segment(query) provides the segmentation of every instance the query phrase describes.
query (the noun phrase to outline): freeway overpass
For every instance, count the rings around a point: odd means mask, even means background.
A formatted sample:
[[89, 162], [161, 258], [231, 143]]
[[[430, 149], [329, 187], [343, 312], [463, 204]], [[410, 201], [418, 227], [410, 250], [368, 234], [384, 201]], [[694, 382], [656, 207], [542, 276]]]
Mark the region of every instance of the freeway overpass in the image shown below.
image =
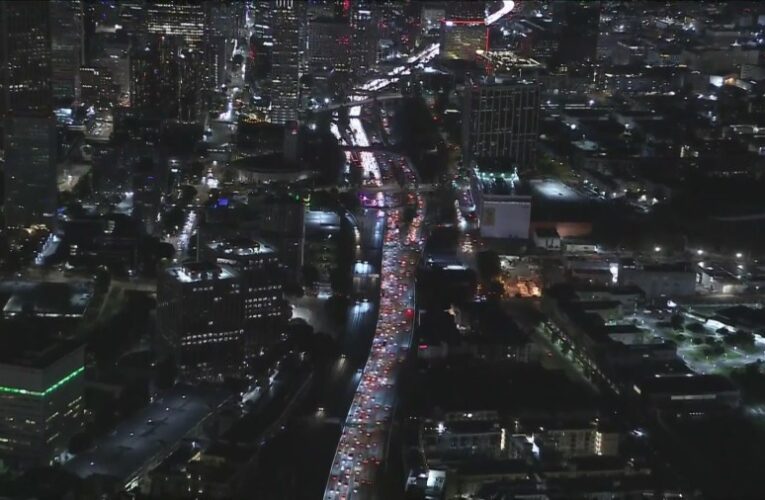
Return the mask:
[[404, 97], [400, 92], [395, 93], [389, 93], [376, 95], [358, 100], [353, 100], [340, 103], [334, 103], [313, 108], [309, 107], [304, 108], [303, 111], [312, 111], [318, 113], [320, 112], [331, 111], [346, 107], [360, 106], [377, 102], [400, 99]]

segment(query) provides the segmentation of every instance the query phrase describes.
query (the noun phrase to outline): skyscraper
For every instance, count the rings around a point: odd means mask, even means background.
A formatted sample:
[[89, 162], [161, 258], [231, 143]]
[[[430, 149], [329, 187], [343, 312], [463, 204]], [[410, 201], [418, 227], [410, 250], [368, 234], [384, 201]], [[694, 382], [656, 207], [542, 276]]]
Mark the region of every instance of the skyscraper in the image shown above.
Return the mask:
[[186, 47], [198, 48], [202, 43], [205, 30], [205, 7], [203, 3], [186, 3], [166, 1], [148, 3], [146, 19], [147, 32], [151, 34], [180, 37]]
[[130, 52], [130, 102], [132, 107], [145, 111], [150, 110], [161, 112], [174, 104], [173, 91], [173, 68], [175, 64], [174, 57], [177, 47], [173, 37], [149, 36], [145, 43], [136, 43]]
[[210, 17], [212, 10], [208, 2], [188, 3], [162, 1], [149, 4], [146, 14], [146, 30], [149, 35], [159, 39], [160, 50], [164, 51], [161, 56], [168, 67], [152, 68], [164, 74], [164, 84], [168, 91], [167, 99], [173, 102], [164, 103], [170, 108], [165, 117], [187, 122], [197, 122], [200, 118], [206, 95], [205, 89], [209, 89], [218, 81], [214, 66], [223, 48], [211, 35]]
[[206, 61], [203, 51], [186, 47], [181, 38], [156, 35], [149, 35], [149, 40], [134, 46], [130, 54], [130, 79], [131, 87], [130, 98], [131, 106], [143, 112], [160, 114], [164, 118], [178, 120], [185, 123], [198, 122], [202, 117]]
[[53, 0], [49, 2], [51, 19], [55, 21], [51, 23], [51, 65], [53, 98], [56, 105], [67, 106], [75, 99], [79, 69], [81, 65], [83, 28], [82, 21], [82, 6], [80, 1], [60, 0]]
[[353, 6], [351, 14], [352, 40], [351, 65], [354, 72], [358, 75], [362, 75], [372, 67], [376, 63], [377, 47], [379, 36], [377, 28], [374, 8], [375, 4], [365, 3], [360, 3]]
[[539, 86], [532, 82], [491, 77], [474, 80], [465, 86], [463, 116], [463, 153], [466, 164], [479, 161], [482, 170], [510, 170], [516, 166], [523, 168], [532, 168], [536, 155], [538, 136], [539, 106]]
[[55, 212], [57, 199], [56, 157], [57, 143], [55, 123], [52, 111], [50, 6], [48, 2], [40, 1], [16, 2], [1, 2], [3, 26], [1, 30], [4, 58], [4, 94], [6, 117], [4, 129], [6, 157], [4, 172], [5, 184], [5, 226], [28, 226], [33, 224], [49, 222]]
[[351, 28], [347, 21], [338, 19], [323, 18], [309, 20], [307, 46], [308, 60], [308, 68], [311, 74], [318, 80], [326, 80], [332, 73], [347, 73], [350, 69], [351, 37]]
[[298, 118], [300, 66], [300, 12], [302, 3], [294, 0], [276, 0], [272, 10], [271, 18], [273, 38], [272, 63], [272, 97], [271, 122], [278, 124], [282, 124]]

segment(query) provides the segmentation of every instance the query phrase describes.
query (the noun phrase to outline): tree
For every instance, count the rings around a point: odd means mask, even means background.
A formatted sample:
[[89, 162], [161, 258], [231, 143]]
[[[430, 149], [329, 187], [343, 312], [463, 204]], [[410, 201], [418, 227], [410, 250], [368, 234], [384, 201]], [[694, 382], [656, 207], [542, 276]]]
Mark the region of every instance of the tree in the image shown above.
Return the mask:
[[670, 319], [670, 323], [673, 329], [679, 331], [683, 330], [684, 324], [684, 319], [682, 315], [680, 314], [673, 314], [671, 318]]
[[501, 265], [499, 256], [494, 250], [488, 250], [477, 253], [476, 262], [479, 275], [482, 281], [486, 282], [490, 282], [499, 276], [501, 272]]
[[730, 333], [724, 337], [724, 342], [728, 345], [745, 349], [749, 349], [753, 348], [755, 344], [755, 340], [754, 336], [751, 332], [747, 332], [742, 330], [739, 330], [734, 333]]
[[689, 325], [685, 328], [689, 331], [699, 334], [704, 332], [704, 327], [701, 323], [697, 322], [694, 322]]

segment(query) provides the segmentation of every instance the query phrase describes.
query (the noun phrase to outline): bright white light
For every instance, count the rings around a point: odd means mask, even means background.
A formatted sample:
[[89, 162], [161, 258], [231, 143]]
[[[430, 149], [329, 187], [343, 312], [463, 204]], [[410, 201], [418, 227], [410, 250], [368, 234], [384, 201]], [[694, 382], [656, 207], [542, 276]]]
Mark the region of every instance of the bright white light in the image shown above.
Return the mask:
[[499, 10], [485, 18], [485, 25], [490, 25], [497, 21], [512, 11], [514, 7], [514, 1], [504, 0], [502, 6]]
[[697, 255], [703, 255], [704, 253], [705, 252], [701, 249], [698, 249], [697, 251]]
[[741, 252], [737, 252], [739, 253], [736, 253], [736, 258], [740, 259], [741, 257], [742, 259], [743, 255]]
[[661, 248], [660, 246], [656, 246], [655, 248], [654, 246], [654, 251], [657, 252], [661, 252]]

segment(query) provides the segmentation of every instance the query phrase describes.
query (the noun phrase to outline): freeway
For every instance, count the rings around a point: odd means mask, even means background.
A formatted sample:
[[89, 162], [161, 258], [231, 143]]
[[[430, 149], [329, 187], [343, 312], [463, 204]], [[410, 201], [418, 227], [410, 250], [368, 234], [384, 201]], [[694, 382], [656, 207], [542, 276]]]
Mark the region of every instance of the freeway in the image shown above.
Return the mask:
[[[418, 199], [421, 210], [406, 233], [400, 227], [401, 210], [383, 210], [370, 206], [349, 217], [358, 231], [355, 259], [361, 263], [354, 279], [354, 297], [368, 297], [369, 301], [360, 300], [349, 305], [345, 330], [339, 333], [339, 350], [341, 355], [336, 361], [316, 367], [314, 381], [308, 394], [288, 424], [289, 432], [278, 433], [261, 447], [257, 468], [250, 476], [252, 488], [256, 488], [260, 498], [319, 498], [327, 491], [328, 474], [344, 451], [349, 438], [349, 414], [367, 412], [367, 404], [371, 403], [371, 409], [380, 415], [382, 424], [364, 434], [370, 445], [382, 458], [387, 432], [385, 404], [394, 407], [392, 387], [379, 387], [379, 395], [370, 395], [366, 402], [360, 384], [378, 370], [384, 370], [385, 352], [395, 353], [406, 348], [409, 330], [399, 325], [389, 347], [383, 336], [389, 334], [381, 329], [384, 322], [386, 330], [393, 328], [393, 303], [411, 303], [410, 282], [420, 243], [419, 237], [424, 199], [421, 195]], [[383, 189], [384, 206], [391, 206], [388, 201], [399, 194], [385, 190], [386, 184], [402, 188], [392, 178], [388, 181], [393, 161], [401, 162], [402, 169], [412, 169], [407, 159], [397, 154], [370, 151], [362, 158], [359, 150], [358, 161], [351, 166], [372, 174], [365, 183], [365, 190]], [[361, 103], [355, 103], [349, 113], [358, 137], [332, 123], [332, 131], [341, 146], [353, 146], [367, 138], [360, 119]], [[436, 44], [410, 58], [410, 63], [420, 62], [433, 56], [437, 50]], [[380, 322], [382, 300], [385, 306], [387, 320]], [[405, 286], [406, 291], [394, 291], [395, 283]], [[375, 408], [371, 396], [379, 399], [380, 409]], [[390, 367], [391, 381], [395, 380], [396, 369]], [[380, 296], [381, 280], [388, 289]], [[373, 474], [370, 468], [367, 479], [371, 484]], [[416, 179], [412, 171], [404, 179]], [[373, 382], [364, 382], [363, 387], [373, 387]], [[364, 459], [359, 453], [359, 466]], [[404, 281], [395, 280], [401, 275]]]
[[[406, 356], [412, 340], [414, 311], [414, 271], [423, 245], [422, 229], [425, 210], [425, 198], [419, 191], [416, 196], [417, 208], [415, 217], [408, 227], [403, 224], [401, 209], [379, 210], [378, 216], [386, 219], [382, 253], [380, 299], [377, 322], [370, 351], [363, 368], [357, 373], [358, 381], [351, 405], [345, 419], [324, 492], [324, 500], [342, 500], [376, 498], [379, 464], [384, 460], [395, 401], [395, 388], [400, 367]], [[382, 166], [374, 152], [359, 152], [364, 178], [371, 180], [366, 187], [381, 188], [387, 172], [385, 161]], [[354, 106], [350, 111], [350, 146], [369, 147], [369, 142], [360, 118], [361, 106]], [[390, 72], [387, 77], [373, 80], [361, 87], [365, 91], [377, 91], [395, 82], [411, 68], [402, 65]], [[408, 65], [424, 64], [437, 55], [439, 46], [432, 45], [407, 59]], [[416, 177], [408, 161], [402, 161], [404, 189]], [[383, 206], [393, 205], [386, 201]]]
[[375, 494], [376, 469], [385, 457], [385, 450], [395, 399], [395, 385], [400, 365], [403, 361], [410, 346], [414, 313], [413, 282], [416, 262], [421, 250], [421, 230], [424, 212], [424, 198], [418, 195], [418, 208], [416, 217], [408, 230], [402, 230], [401, 210], [393, 210], [388, 213], [383, 249], [381, 295], [377, 326], [367, 362], [359, 374], [358, 386], [346, 418], [327, 482], [324, 498], [328, 500], [355, 498], [373, 498]]

